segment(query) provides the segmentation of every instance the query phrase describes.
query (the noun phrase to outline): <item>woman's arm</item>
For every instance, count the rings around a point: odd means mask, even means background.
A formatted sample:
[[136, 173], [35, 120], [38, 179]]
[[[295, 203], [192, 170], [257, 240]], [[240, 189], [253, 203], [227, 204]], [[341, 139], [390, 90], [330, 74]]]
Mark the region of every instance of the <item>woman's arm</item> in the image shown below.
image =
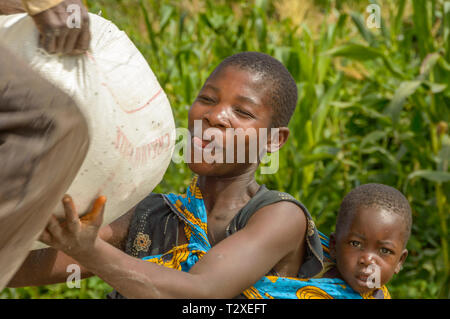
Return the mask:
[[[231, 298], [237, 295], [255, 283], [288, 254], [298, 249], [300, 245], [305, 245], [306, 219], [304, 214], [297, 205], [287, 202], [280, 202], [261, 209], [251, 217], [246, 227], [220, 242], [207, 252], [188, 273], [168, 268], [146, 261], [131, 257], [98, 237], [92, 244], [85, 244], [90, 249], [83, 249], [82, 246], [73, 249], [73, 256], [82, 265], [97, 275], [127, 298]], [[90, 235], [77, 235], [69, 230], [49, 224], [48, 228], [50, 236], [46, 237], [49, 243], [65, 250], [64, 243], [66, 239], [72, 237], [86, 238]]]
[[[12, 287], [37, 286], [65, 282], [70, 273], [67, 272], [67, 265], [76, 264], [80, 266], [81, 274], [81, 279], [93, 276], [94, 274], [84, 267], [76, 260], [62, 252], [50, 247], [42, 249], [31, 251], [27, 258], [11, 280], [7, 286]], [[134, 206], [132, 209], [112, 223], [101, 228], [99, 232], [99, 237], [106, 242], [118, 249], [125, 250], [125, 245], [128, 233], [128, 229], [134, 212]]]

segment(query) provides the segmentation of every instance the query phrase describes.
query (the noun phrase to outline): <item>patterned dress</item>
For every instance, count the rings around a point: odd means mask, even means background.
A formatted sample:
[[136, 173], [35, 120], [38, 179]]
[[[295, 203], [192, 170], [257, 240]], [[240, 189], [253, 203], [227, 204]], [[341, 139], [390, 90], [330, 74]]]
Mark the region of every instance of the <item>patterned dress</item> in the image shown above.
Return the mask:
[[[186, 272], [211, 249], [207, 234], [207, 215], [202, 196], [195, 177], [188, 188], [186, 194], [152, 194], [137, 207], [130, 229], [126, 251], [131, 255], [156, 264]], [[301, 207], [308, 221], [305, 259], [300, 269], [297, 277], [282, 277], [272, 270], [252, 286], [245, 290], [238, 298], [261, 299], [346, 299], [391, 298], [385, 286], [368, 294], [361, 295], [356, 292], [342, 280], [337, 278], [316, 278], [324, 273], [324, 268], [334, 266], [333, 262], [328, 254], [328, 238], [317, 230], [309, 213], [305, 207], [289, 194], [276, 191], [269, 190], [263, 185], [251, 200], [237, 214], [228, 226], [226, 230], [228, 236], [243, 228], [252, 215], [261, 207], [281, 201], [291, 201]], [[178, 225], [181, 221], [187, 240], [187, 244], [178, 245]], [[120, 297], [115, 293], [114, 298]]]

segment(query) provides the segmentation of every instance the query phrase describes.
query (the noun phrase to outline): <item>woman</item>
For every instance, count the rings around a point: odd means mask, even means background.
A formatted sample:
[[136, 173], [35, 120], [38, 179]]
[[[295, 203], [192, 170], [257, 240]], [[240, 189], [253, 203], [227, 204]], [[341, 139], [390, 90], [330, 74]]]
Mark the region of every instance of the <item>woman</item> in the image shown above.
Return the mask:
[[[286, 142], [289, 135], [288, 123], [297, 103], [297, 87], [291, 75], [279, 61], [265, 54], [254, 52], [243, 52], [227, 58], [214, 70], [201, 89], [188, 114], [192, 145], [189, 168], [197, 175], [185, 195], [151, 195], [114, 223], [99, 230], [105, 197], [100, 197], [89, 214], [79, 219], [72, 199], [67, 196], [62, 200], [66, 211], [66, 220], [60, 224], [54, 217], [39, 239], [53, 248], [31, 253], [10, 286], [39, 285], [65, 281], [67, 264], [79, 264], [84, 278], [96, 274], [127, 298], [231, 298], [243, 293], [248, 297], [259, 292], [249, 289], [265, 275], [310, 278], [322, 270], [322, 251], [319, 237], [309, 214], [304, 206], [287, 194], [268, 190], [256, 182], [254, 176], [260, 162], [252, 160], [250, 144], [254, 139], [267, 142], [258, 144], [257, 153], [278, 151]], [[240, 139], [241, 143], [231, 143], [228, 133], [230, 129], [255, 132]], [[237, 160], [238, 148], [245, 149], [245, 161]], [[269, 128], [276, 128], [278, 132], [275, 137], [267, 133]], [[206, 131], [210, 129], [216, 132], [214, 140]], [[194, 154], [200, 151], [202, 155], [199, 161]], [[220, 147], [231, 144], [235, 147]], [[196, 123], [202, 126], [200, 132]]]

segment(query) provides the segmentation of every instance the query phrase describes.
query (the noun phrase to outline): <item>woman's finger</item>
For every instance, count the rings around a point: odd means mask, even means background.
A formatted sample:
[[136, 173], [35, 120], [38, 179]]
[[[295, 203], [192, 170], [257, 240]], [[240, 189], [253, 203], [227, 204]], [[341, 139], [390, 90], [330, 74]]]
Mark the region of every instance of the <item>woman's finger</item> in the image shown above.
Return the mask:
[[45, 229], [44, 230], [39, 237], [38, 240], [47, 245], [51, 246], [52, 241], [52, 237], [50, 233]]
[[104, 207], [106, 202], [106, 197], [104, 196], [99, 196], [95, 201], [93, 207], [90, 212], [89, 212], [80, 219], [82, 222], [86, 222], [92, 225], [99, 226], [102, 224], [103, 218]]
[[73, 233], [79, 231], [80, 226], [80, 222], [78, 214], [77, 214], [75, 206], [72, 199], [70, 195], [65, 195], [62, 200], [65, 212], [66, 222], [69, 231]]
[[60, 238], [62, 233], [62, 230], [59, 222], [55, 216], [56, 215], [51, 215], [51, 216], [47, 225], [46, 229], [50, 234], [53, 238]]

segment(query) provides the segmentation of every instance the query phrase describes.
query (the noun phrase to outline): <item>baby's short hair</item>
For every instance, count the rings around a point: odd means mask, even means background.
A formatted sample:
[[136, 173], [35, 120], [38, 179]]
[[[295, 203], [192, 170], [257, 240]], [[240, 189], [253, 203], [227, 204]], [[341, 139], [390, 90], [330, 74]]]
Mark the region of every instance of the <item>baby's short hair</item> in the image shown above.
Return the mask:
[[269, 87], [268, 95], [272, 107], [274, 111], [274, 115], [272, 119], [272, 127], [282, 127], [287, 126], [291, 117], [294, 112], [297, 103], [298, 95], [296, 83], [291, 74], [281, 62], [269, 55], [258, 52], [241, 52], [228, 57], [221, 62], [213, 72], [211, 76], [228, 66], [233, 66], [259, 74], [266, 83], [266, 87]]
[[411, 232], [412, 222], [412, 216], [410, 204], [403, 194], [395, 188], [381, 184], [372, 183], [359, 186], [349, 192], [344, 198], [341, 204], [337, 219], [336, 228], [336, 234], [338, 234], [344, 226], [347, 220], [352, 217], [355, 212], [361, 207], [377, 207], [399, 215], [403, 218], [405, 225], [405, 245], [409, 238]]

